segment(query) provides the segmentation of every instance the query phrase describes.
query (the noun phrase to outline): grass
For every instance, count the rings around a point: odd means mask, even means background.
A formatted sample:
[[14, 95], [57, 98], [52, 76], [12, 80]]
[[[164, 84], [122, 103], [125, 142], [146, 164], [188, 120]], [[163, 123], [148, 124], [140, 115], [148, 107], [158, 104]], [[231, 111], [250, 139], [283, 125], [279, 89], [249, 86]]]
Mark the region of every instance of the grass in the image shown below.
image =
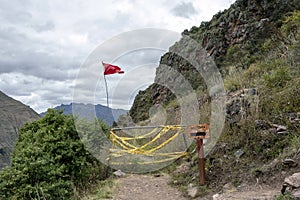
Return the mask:
[[274, 200], [294, 200], [295, 198], [294, 199], [290, 193], [286, 193], [288, 194], [283, 194], [285, 195], [281, 194], [277, 196], [275, 196]]
[[[216, 192], [221, 189], [224, 184], [231, 182], [236, 186], [246, 182], [252, 182], [255, 184], [256, 178], [267, 180], [270, 176], [277, 176], [281, 171], [283, 167], [281, 162], [274, 162], [277, 160], [281, 160], [292, 157], [297, 154], [300, 144], [299, 125], [291, 122], [288, 114], [300, 112], [300, 91], [299, 87], [300, 83], [299, 64], [290, 61], [295, 52], [299, 52], [299, 41], [292, 44], [285, 44], [276, 41], [277, 47], [274, 51], [268, 50], [267, 55], [251, 63], [249, 67], [244, 69], [234, 63], [230, 63], [231, 69], [224, 78], [224, 84], [228, 93], [247, 88], [257, 88], [259, 99], [257, 113], [252, 113], [244, 119], [240, 120], [236, 123], [232, 124], [226, 122], [224, 130], [217, 144], [212, 151], [206, 158], [206, 167], [208, 182], [206, 190], [211, 190]], [[174, 185], [178, 186], [181, 190], [186, 190], [188, 184], [196, 182], [194, 179], [198, 170], [195, 156], [192, 160], [192, 169], [189, 173], [175, 174], [173, 178]], [[255, 121], [259, 119], [270, 124], [278, 124], [286, 126], [289, 134], [285, 135], [273, 134], [266, 128], [262, 129], [256, 126]], [[291, 199], [290, 194], [277, 196], [275, 200], [286, 200]], [[245, 153], [238, 159], [233, 155], [237, 150], [241, 150]], [[283, 53], [276, 50], [281, 49], [280, 45], [289, 46], [288, 50]], [[202, 104], [200, 110], [209, 110], [206, 104]], [[237, 49], [230, 49], [235, 53]], [[264, 47], [269, 45], [267, 42]]]
[[92, 188], [90, 193], [87, 194], [81, 199], [86, 200], [94, 200], [109, 199], [113, 199], [113, 196], [117, 188], [119, 183], [118, 180], [113, 178], [113, 177], [108, 178], [108, 179], [101, 181]]

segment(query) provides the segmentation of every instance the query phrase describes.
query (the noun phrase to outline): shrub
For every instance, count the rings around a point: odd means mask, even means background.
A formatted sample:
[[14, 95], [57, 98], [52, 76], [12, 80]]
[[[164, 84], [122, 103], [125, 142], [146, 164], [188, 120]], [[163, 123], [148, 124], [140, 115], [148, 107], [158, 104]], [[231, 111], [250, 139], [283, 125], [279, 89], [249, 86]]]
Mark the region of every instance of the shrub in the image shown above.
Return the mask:
[[[101, 165], [85, 150], [76, 130], [73, 117], [64, 115], [60, 111], [56, 111], [49, 109], [46, 116], [37, 121], [26, 125], [20, 130], [18, 140], [12, 156], [12, 166], [6, 169], [0, 173], [0, 198], [7, 199], [67, 199], [72, 197], [74, 188], [83, 186], [87, 182], [91, 181], [91, 173]], [[100, 175], [105, 173], [99, 171]], [[96, 177], [100, 179], [105, 177]]]
[[263, 76], [263, 81], [265, 85], [269, 88], [281, 88], [285, 86], [287, 82], [291, 80], [291, 75], [290, 77], [289, 71], [287, 67], [281, 67], [276, 69], [272, 71], [270, 72], [272, 73]]

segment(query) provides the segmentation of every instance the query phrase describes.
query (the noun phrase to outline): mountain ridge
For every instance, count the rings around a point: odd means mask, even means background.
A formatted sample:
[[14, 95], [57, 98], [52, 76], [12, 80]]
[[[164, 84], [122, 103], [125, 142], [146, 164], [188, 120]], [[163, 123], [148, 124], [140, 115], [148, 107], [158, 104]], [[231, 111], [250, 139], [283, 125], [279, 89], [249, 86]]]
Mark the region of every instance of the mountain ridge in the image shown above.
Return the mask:
[[[110, 125], [114, 124], [112, 123], [118, 120], [119, 116], [126, 114], [129, 111], [122, 109], [117, 109], [109, 108], [106, 106], [100, 104], [92, 105], [94, 104], [75, 103], [72, 103], [68, 104], [62, 104], [53, 108], [53, 109], [58, 110], [63, 110], [63, 113], [69, 115], [76, 115], [80, 118], [84, 118], [90, 120], [94, 120], [95, 116], [96, 117], [104, 122], [109, 125]], [[45, 112], [40, 113], [41, 117], [45, 115], [47, 111]]]
[[11, 154], [18, 136], [18, 130], [26, 123], [31, 122], [40, 118], [40, 116], [32, 109], [28, 106], [8, 96], [4, 93], [0, 91], [0, 169], [1, 169], [9, 165], [11, 161], [10, 158], [10, 154]]
[[[210, 95], [205, 80], [193, 64], [174, 52], [178, 49], [187, 54], [197, 56], [194, 60], [204, 55], [194, 51], [185, 38], [190, 37], [201, 46], [215, 63], [222, 77], [225, 91], [225, 122], [215, 123], [210, 126], [224, 124], [223, 129], [215, 144], [204, 147], [206, 159], [205, 167], [207, 171], [207, 185], [198, 187], [198, 158], [196, 153], [182, 162], [174, 174], [172, 169], [173, 183], [187, 193], [192, 188], [196, 196], [204, 197], [224, 193], [228, 184], [235, 190], [262, 184], [277, 188], [283, 185], [285, 178], [300, 170], [300, 76], [299, 66], [300, 52], [300, 7], [299, 0], [260, 0], [237, 0], [230, 8], [218, 13], [208, 22], [202, 22], [200, 26], [185, 30], [181, 39], [172, 46], [169, 51], [161, 57], [160, 63], [157, 69], [154, 83], [145, 90], [139, 91], [129, 112], [130, 116], [135, 123], [151, 122], [153, 115], [149, 114], [150, 109], [157, 108], [157, 115], [163, 114], [165, 119], [164, 124], [181, 124], [183, 106], [179, 104], [182, 97], [164, 85], [171, 85], [178, 82], [178, 76], [169, 76], [171, 69], [179, 73], [190, 85], [197, 99], [200, 116], [199, 123], [210, 123], [211, 116], [217, 116], [216, 107], [212, 107], [212, 103], [216, 98]], [[217, 137], [212, 130], [210, 138]], [[282, 195], [289, 193], [283, 188]], [[297, 189], [290, 193], [297, 193]], [[190, 184], [196, 186], [190, 188]]]
[[[184, 30], [182, 34], [190, 37], [200, 44], [203, 48], [213, 59], [222, 75], [223, 76], [229, 73], [232, 61], [234, 62], [237, 69], [247, 69], [257, 58], [262, 56], [263, 52], [261, 46], [266, 40], [277, 33], [282, 24], [283, 18], [287, 13], [300, 9], [300, 5], [297, 0], [273, 0], [272, 3], [268, 0], [256, 1], [244, 1], [238, 0], [227, 9], [214, 15], [211, 21], [207, 22], [201, 22], [199, 27], [194, 26], [189, 30]], [[157, 76], [169, 73], [163, 69], [165, 65], [170, 66], [184, 76], [191, 85], [194, 90], [206, 90], [206, 85], [199, 73], [192, 64], [173, 53], [167, 52], [161, 58], [159, 66], [157, 67], [155, 80], [153, 84], [146, 89], [138, 93], [129, 112], [134, 122], [146, 120], [149, 116], [148, 110], [155, 105], [166, 104], [175, 99], [175, 97], [169, 89], [156, 83]], [[180, 41], [169, 48], [175, 47]], [[271, 15], [274, 11], [275, 15]]]

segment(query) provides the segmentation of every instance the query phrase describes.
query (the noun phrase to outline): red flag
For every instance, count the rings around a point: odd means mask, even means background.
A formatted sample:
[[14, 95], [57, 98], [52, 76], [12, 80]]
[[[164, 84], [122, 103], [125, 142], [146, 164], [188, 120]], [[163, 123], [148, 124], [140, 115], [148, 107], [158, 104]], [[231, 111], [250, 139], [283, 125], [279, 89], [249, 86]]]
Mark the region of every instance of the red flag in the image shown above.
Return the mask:
[[123, 71], [122, 71], [120, 67], [110, 64], [109, 64], [102, 62], [102, 63], [104, 67], [104, 75], [114, 74], [117, 73], [121, 74], [125, 72]]

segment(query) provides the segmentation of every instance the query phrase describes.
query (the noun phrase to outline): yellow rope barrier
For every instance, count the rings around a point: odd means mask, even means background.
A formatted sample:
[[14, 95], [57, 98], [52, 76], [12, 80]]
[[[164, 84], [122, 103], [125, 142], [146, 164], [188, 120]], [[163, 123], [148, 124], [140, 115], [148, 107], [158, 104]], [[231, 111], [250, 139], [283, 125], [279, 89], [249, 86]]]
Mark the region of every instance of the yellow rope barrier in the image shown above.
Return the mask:
[[156, 128], [151, 131], [152, 132], [147, 133], [144, 135], [139, 136], [135, 137], [122, 137], [123, 140], [132, 140], [143, 139], [148, 137], [154, 133], [157, 132], [158, 128]]
[[[152, 164], [165, 162], [179, 158], [187, 155], [187, 152], [182, 152], [160, 153], [154, 152], [162, 148], [168, 144], [176, 138], [180, 134], [179, 130], [184, 128], [182, 126], [174, 125], [172, 125], [167, 126], [163, 126], [159, 132], [157, 134], [157, 128], [148, 133], [145, 134], [140, 136], [134, 137], [126, 137], [118, 136], [112, 129], [110, 132], [110, 138], [113, 144], [113, 145], [117, 145], [123, 149], [110, 150], [112, 151], [111, 155], [115, 157], [119, 157], [127, 153], [128, 154], [141, 154], [146, 156], [155, 157], [153, 156], [168, 157], [166, 158], [161, 160], [149, 161], [146, 162], [142, 161], [138, 161], [134, 163], [127, 162], [123, 164], [125, 164], [129, 165], [134, 164]], [[157, 146], [147, 150], [145, 149], [150, 146], [169, 131], [171, 131], [172, 130], [177, 130], [177, 132], [161, 144]], [[133, 140], [138, 140], [147, 138], [153, 134], [156, 133], [155, 137], [145, 144], [143, 146], [139, 147], [129, 143], [128, 141]], [[122, 163], [112, 162], [109, 164], [120, 164]]]
[[161, 163], [177, 159], [181, 157], [187, 156], [188, 154], [187, 152], [183, 152], [183, 153], [175, 157], [176, 156], [160, 160], [152, 161], [146, 161], [142, 162], [144, 161], [130, 162], [123, 162], [125, 163], [117, 162], [112, 162], [109, 164], [116, 165], [131, 165], [138, 164], [142, 165], [149, 164], [154, 164]]

